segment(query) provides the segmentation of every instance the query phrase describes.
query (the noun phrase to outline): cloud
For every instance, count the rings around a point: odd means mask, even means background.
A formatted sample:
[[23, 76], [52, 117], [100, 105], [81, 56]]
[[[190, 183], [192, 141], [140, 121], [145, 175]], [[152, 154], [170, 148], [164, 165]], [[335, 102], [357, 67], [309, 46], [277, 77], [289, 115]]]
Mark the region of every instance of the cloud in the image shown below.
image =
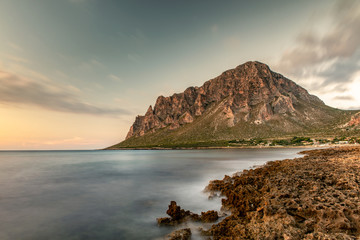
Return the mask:
[[351, 101], [355, 100], [353, 96], [336, 96], [332, 99], [335, 100], [347, 101]]
[[22, 51], [23, 49], [18, 45], [13, 42], [8, 42], [7, 44], [13, 49], [17, 51]]
[[53, 111], [66, 112], [81, 114], [104, 115], [110, 115], [114, 116], [132, 114], [128, 111], [120, 108], [113, 108], [96, 106], [85, 102], [80, 99], [78, 91], [73, 90], [77, 88], [70, 86], [57, 86], [54, 82], [48, 81], [36, 80], [0, 70], [0, 103], [11, 105], [30, 105]]
[[88, 0], [69, 0], [70, 4], [71, 3], [77, 4], [84, 3]]
[[122, 79], [119, 77], [113, 74], [109, 74], [108, 77], [110, 79], [116, 82], [122, 82]]
[[29, 63], [30, 61], [24, 58], [19, 57], [17, 56], [6, 54], [5, 57], [9, 60], [14, 61], [12, 62], [25, 63]]
[[234, 36], [229, 36], [224, 39], [224, 46], [229, 49], [236, 49], [240, 47], [241, 46], [241, 42], [239, 38], [240, 37]]
[[294, 47], [285, 51], [282, 55], [277, 67], [283, 72], [301, 78], [306, 78], [312, 76], [320, 77], [323, 80], [319, 86], [347, 84], [351, 82], [351, 76], [359, 69], [360, 55], [360, 2], [355, 0], [338, 0], [333, 7], [331, 14], [331, 23], [328, 30], [322, 34], [318, 34], [309, 29], [299, 34]]
[[94, 71], [94, 69], [104, 69], [107, 67], [104, 64], [95, 59], [90, 59], [90, 60], [83, 62], [79, 65], [79, 68], [86, 71]]
[[70, 138], [55, 140], [50, 140], [43, 142], [42, 140], [41, 144], [44, 145], [52, 145], [69, 144], [85, 145], [97, 143], [100, 141], [98, 140], [94, 140], [88, 141], [90, 140], [79, 137], [74, 137]]
[[[21, 147], [25, 149], [77, 149], [86, 147], [87, 148], [98, 148], [99, 145], [101, 145], [101, 140], [97, 139], [92, 139], [75, 136], [76, 137], [71, 137], [63, 139], [62, 138], [54, 139], [34, 140], [36, 139], [24, 139], [22, 143], [21, 142]], [[19, 144], [17, 141], [17, 145]]]
[[143, 58], [139, 55], [135, 53], [129, 53], [128, 55], [128, 59], [133, 62], [136, 63], [141, 63], [142, 59]]
[[219, 29], [218, 25], [216, 24], [215, 24], [211, 26], [211, 32], [213, 33], [217, 33]]
[[136, 29], [134, 33], [130, 34], [130, 39], [140, 45], [144, 43], [147, 39], [146, 35], [140, 30], [138, 29]]

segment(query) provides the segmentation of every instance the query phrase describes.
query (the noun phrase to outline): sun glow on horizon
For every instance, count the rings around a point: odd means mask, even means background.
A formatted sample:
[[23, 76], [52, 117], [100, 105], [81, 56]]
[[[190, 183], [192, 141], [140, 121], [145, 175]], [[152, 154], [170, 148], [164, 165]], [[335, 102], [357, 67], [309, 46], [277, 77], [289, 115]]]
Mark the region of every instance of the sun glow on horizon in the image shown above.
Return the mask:
[[328, 105], [343, 109], [360, 109], [360, 75], [359, 71], [360, 51], [360, 2], [355, 0], [340, 0], [298, 1], [276, 0], [246, 1], [230, 1], [226, 4], [215, 1], [205, 4], [200, 1], [181, 4], [167, 1], [154, 7], [153, 3], [143, 0], [140, 4], [130, 1], [114, 1], [104, 4], [100, 1], [45, 1], [39, 5], [29, 1], [19, 1], [4, 0], [0, 9], [0, 115], [0, 149], [94, 149], [103, 148], [123, 140], [136, 116], [144, 113], [149, 105], [153, 105], [157, 96], [164, 94], [171, 95], [175, 92], [181, 92], [190, 86], [197, 86], [229, 69], [248, 61], [256, 60], [269, 65], [271, 69], [291, 79], [322, 99]]

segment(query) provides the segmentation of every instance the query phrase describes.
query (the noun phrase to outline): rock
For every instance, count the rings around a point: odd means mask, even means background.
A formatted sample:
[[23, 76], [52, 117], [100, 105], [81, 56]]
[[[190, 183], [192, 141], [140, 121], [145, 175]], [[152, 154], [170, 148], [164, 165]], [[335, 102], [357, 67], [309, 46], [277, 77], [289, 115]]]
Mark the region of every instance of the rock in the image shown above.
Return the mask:
[[219, 217], [217, 212], [212, 210], [211, 211], [203, 212], [199, 215], [195, 213], [188, 211], [186, 211], [179, 206], [177, 204], [175, 201], [171, 201], [167, 211], [166, 213], [171, 217], [167, 217], [161, 218], [157, 218], [158, 225], [163, 226], [161, 225], [166, 225], [173, 226], [187, 221], [191, 221], [200, 222], [198, 221], [207, 222], [212, 222], [216, 221]]
[[342, 127], [356, 127], [360, 126], [360, 112], [359, 112], [355, 114], [351, 117], [351, 118], [349, 122], [348, 122]]
[[[268, 66], [259, 62], [248, 62], [233, 69], [226, 71], [219, 76], [206, 82], [200, 87], [189, 87], [184, 92], [175, 94], [169, 97], [159, 96], [156, 101], [154, 108], [150, 106], [144, 116], [137, 116], [127, 135], [126, 139], [136, 136], [138, 137], [150, 132], [155, 132], [160, 129], [168, 127], [170, 130], [174, 130], [184, 125], [192, 123], [195, 118], [202, 115], [215, 104], [219, 104], [224, 101], [228, 102], [223, 107], [222, 116], [224, 126], [233, 127], [239, 120], [253, 121], [257, 124], [261, 124], [272, 119], [278, 114], [290, 114], [297, 111], [294, 105], [299, 102], [303, 102], [314, 105], [325, 105], [322, 101], [316, 97], [311, 95], [303, 88], [278, 73], [272, 72]], [[256, 117], [251, 120], [251, 115]], [[242, 113], [240, 116], [235, 113]]]
[[191, 230], [190, 228], [187, 228], [183, 229], [177, 230], [173, 232], [168, 235], [167, 235], [166, 239], [173, 240], [187, 240], [191, 239]]
[[166, 213], [173, 219], [171, 220], [180, 220], [190, 215], [190, 212], [188, 211], [183, 210], [180, 206], [177, 206], [177, 203], [175, 201], [171, 201], [170, 205], [167, 207], [169, 207]]
[[[293, 240], [308, 239], [335, 239], [360, 239], [360, 173], [360, 147], [343, 147], [339, 148], [324, 149], [301, 152], [308, 155], [302, 158], [269, 162], [265, 165], [255, 169], [245, 170], [232, 176], [225, 176], [223, 180], [212, 180], [205, 190], [215, 194], [219, 192], [226, 197], [222, 199], [222, 207], [231, 211], [230, 216], [222, 215], [223, 219], [206, 230], [200, 227], [198, 232], [203, 236], [213, 240], [228, 239], [289, 239]], [[175, 201], [171, 201], [167, 213], [171, 218], [158, 218], [159, 225], [174, 225], [188, 221], [200, 221], [206, 223], [217, 221], [220, 214], [212, 210], [198, 214], [183, 210]], [[170, 239], [189, 239], [184, 237], [190, 237], [187, 230], [183, 229], [173, 232]]]
[[222, 199], [223, 208], [231, 210], [231, 215], [225, 218], [220, 222], [213, 225], [207, 233], [212, 236], [214, 240], [221, 239], [313, 239], [360, 239], [360, 174], [360, 147], [344, 147], [338, 148], [307, 151], [305, 157], [288, 160], [269, 162], [264, 166], [252, 170], [244, 171], [241, 175], [227, 176], [222, 180], [215, 180], [210, 182], [207, 191], [219, 191], [226, 197]]
[[172, 219], [168, 217], [163, 217], [165, 218], [157, 218], [158, 225], [173, 225], [173, 223]]
[[190, 216], [190, 217], [192, 221], [197, 221], [195, 222], [200, 221], [201, 221], [201, 216], [199, 216], [199, 215], [195, 213], [191, 213]]
[[197, 214], [191, 213], [190, 211], [186, 211], [179, 206], [177, 204], [175, 201], [171, 201], [167, 211], [166, 213], [171, 217], [159, 218], [157, 218], [158, 225], [176, 225], [181, 223], [190, 219], [196, 220], [200, 218]]
[[210, 210], [206, 212], [202, 212], [201, 215], [201, 221], [203, 222], [207, 222], [207, 223], [211, 222], [215, 222], [219, 217], [217, 211], [211, 210]]
[[179, 118], [179, 124], [183, 125], [189, 123], [191, 123], [193, 120], [193, 118], [191, 114], [187, 111]]

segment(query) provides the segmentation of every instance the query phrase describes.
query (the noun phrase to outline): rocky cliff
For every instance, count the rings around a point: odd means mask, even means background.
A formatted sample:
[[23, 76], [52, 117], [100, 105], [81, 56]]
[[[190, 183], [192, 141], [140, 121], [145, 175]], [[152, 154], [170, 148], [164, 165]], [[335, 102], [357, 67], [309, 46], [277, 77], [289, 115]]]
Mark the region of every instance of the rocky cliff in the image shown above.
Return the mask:
[[137, 116], [135, 121], [127, 135], [126, 139], [136, 136], [142, 136], [148, 132], [154, 132], [158, 129], [168, 127], [173, 130], [178, 128], [183, 125], [193, 122], [194, 118], [201, 116], [212, 104], [220, 103], [225, 100], [224, 111], [224, 117], [229, 120], [225, 122], [229, 126], [233, 126], [240, 120], [234, 116], [238, 113], [243, 113], [242, 121], [252, 121], [256, 124], [261, 124], [273, 118], [276, 114], [291, 113], [296, 111], [294, 104], [300, 101], [324, 105], [321, 100], [314, 96], [309, 94], [306, 90], [280, 74], [271, 71], [268, 66], [259, 62], [248, 62], [228, 71], [215, 78], [206, 82], [202, 87], [189, 87], [183, 93], [175, 94], [169, 97], [159, 96], [156, 101], [154, 109], [150, 106], [144, 116]]
[[349, 122], [348, 122], [342, 127], [346, 127], [359, 128], [360, 126], [360, 112], [359, 112], [355, 114], [351, 117], [351, 118]]
[[298, 133], [315, 132], [321, 130], [331, 129], [344, 123], [343, 118], [349, 121], [352, 113], [328, 107], [317, 97], [309, 94], [308, 91], [282, 75], [273, 71], [265, 64], [254, 61], [245, 63], [233, 69], [224, 72], [219, 76], [206, 82], [200, 87], [189, 87], [184, 92], [175, 94], [169, 97], [159, 96], [153, 108], [151, 105], [144, 116], [137, 116], [126, 137], [125, 141], [118, 146], [140, 146], [169, 143], [184, 143], [224, 139], [230, 139], [252, 137], [272, 137]]

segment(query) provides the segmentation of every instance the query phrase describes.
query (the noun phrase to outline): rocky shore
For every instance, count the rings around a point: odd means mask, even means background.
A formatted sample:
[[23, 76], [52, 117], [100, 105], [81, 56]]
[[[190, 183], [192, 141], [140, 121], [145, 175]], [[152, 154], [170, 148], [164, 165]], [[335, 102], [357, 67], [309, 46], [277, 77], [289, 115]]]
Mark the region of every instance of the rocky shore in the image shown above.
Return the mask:
[[[223, 180], [215, 180], [210, 182], [206, 189], [212, 196], [222, 196], [222, 208], [231, 212], [230, 216], [224, 217], [207, 229], [198, 229], [205, 239], [298, 239], [360, 239], [360, 147], [340, 147], [334, 148], [301, 152], [307, 155], [301, 158], [270, 162], [265, 165], [256, 169], [246, 170], [231, 177], [226, 175]], [[173, 203], [168, 207], [178, 211], [180, 215], [168, 210], [171, 217], [164, 222], [174, 222], [178, 216], [183, 216], [181, 221], [193, 221], [191, 212], [183, 210]], [[191, 230], [186, 230], [187, 234], [177, 234], [168, 236], [171, 239], [190, 239]]]

